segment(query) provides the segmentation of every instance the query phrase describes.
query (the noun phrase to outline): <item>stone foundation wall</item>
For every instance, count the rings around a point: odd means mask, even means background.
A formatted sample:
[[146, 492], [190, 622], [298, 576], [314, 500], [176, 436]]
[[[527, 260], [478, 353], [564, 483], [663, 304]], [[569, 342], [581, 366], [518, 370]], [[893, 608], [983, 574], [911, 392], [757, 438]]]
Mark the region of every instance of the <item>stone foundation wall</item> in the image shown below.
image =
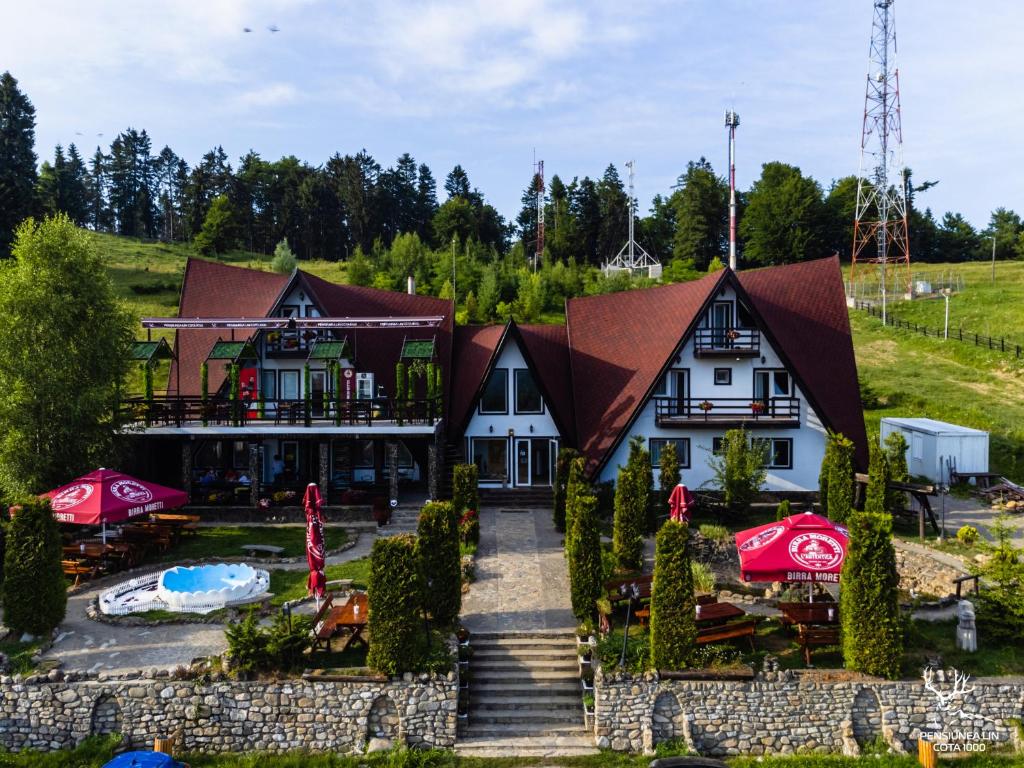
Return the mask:
[[[759, 679], [746, 682], [662, 680], [654, 673], [643, 676], [604, 674], [599, 670], [595, 678], [595, 736], [599, 746], [620, 751], [649, 752], [657, 742], [672, 739], [683, 741], [695, 752], [712, 756], [778, 754], [805, 752], [859, 754], [860, 746], [881, 737], [896, 752], [912, 751], [921, 732], [938, 723], [944, 732], [968, 731], [977, 733], [982, 741], [1019, 744], [1020, 737], [1015, 724], [1024, 714], [1024, 683], [970, 681], [974, 688], [944, 712], [939, 709], [936, 694], [917, 682], [891, 682], [869, 679], [835, 682], [774, 672], [772, 680]], [[948, 693], [952, 683], [935, 683], [935, 688]]]
[[347, 752], [361, 750], [370, 738], [382, 738], [414, 747], [453, 748], [456, 736], [458, 680], [455, 672], [445, 676], [410, 676], [388, 680], [359, 679], [348, 682], [293, 681], [277, 682], [217, 682], [179, 681], [166, 678], [43, 680], [16, 681], [8, 677], [0, 679], [0, 745], [6, 749], [51, 751], [73, 747], [89, 736], [120, 732], [132, 746], [151, 746], [154, 738], [176, 735], [179, 748], [187, 751], [220, 752], [309, 750]]

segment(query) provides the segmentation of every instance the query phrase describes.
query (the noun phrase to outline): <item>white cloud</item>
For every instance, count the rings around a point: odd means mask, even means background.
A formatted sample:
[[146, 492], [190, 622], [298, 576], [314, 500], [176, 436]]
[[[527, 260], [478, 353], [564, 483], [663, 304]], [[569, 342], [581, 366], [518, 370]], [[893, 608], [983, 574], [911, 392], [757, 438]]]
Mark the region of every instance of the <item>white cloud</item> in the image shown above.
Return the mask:
[[246, 90], [235, 98], [233, 102], [236, 106], [243, 109], [258, 108], [270, 108], [292, 103], [298, 99], [299, 93], [295, 87], [289, 83], [278, 82]]

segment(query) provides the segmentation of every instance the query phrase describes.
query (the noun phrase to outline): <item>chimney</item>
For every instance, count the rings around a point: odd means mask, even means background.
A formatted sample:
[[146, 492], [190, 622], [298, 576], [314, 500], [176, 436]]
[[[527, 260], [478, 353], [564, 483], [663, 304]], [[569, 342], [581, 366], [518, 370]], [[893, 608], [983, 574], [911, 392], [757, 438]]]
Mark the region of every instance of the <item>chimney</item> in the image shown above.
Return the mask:
[[410, 275], [407, 279], [407, 293], [410, 295], [416, 295], [416, 285], [414, 277]]

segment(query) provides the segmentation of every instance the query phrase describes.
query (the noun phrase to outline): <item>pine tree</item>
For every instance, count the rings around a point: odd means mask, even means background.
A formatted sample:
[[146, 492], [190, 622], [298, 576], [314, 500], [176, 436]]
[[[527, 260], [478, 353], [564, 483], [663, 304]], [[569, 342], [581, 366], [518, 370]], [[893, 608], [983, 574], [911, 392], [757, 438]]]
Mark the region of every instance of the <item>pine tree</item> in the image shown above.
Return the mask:
[[368, 585], [368, 630], [372, 638], [366, 662], [369, 667], [383, 674], [392, 675], [414, 670], [419, 663], [421, 646], [417, 637], [421, 623], [423, 589], [417, 540], [413, 535], [399, 535], [377, 539], [374, 543], [371, 552]]
[[630, 451], [626, 466], [619, 469], [615, 495], [613, 529], [613, 550], [618, 568], [624, 571], [638, 571], [642, 567], [643, 553], [643, 536], [647, 520], [647, 509], [653, 482], [649, 454], [644, 447], [644, 437], [637, 435], [630, 440]]
[[6, 70], [0, 77], [0, 259], [7, 257], [11, 250], [16, 229], [23, 220], [32, 215], [35, 207], [35, 192], [37, 180], [36, 163], [34, 148], [35, 111], [31, 101], [18, 89], [18, 81]]
[[553, 520], [555, 529], [560, 532], [566, 532], [566, 505], [570, 471], [573, 461], [580, 455], [574, 448], [562, 448], [559, 452], [556, 460], [555, 477], [553, 488]]
[[892, 679], [899, 677], [903, 646], [903, 628], [900, 615], [898, 594], [899, 580], [892, 537], [892, 516], [885, 514], [854, 512], [848, 521], [850, 537], [841, 575], [840, 610], [844, 662], [848, 669]]
[[[884, 446], [890, 478], [890, 482], [905, 483], [909, 480], [909, 473], [906, 456], [908, 449], [908, 445], [905, 438], [901, 432], [894, 431], [887, 436], [884, 442]], [[897, 513], [905, 509], [906, 497], [904, 492], [892, 489], [887, 489], [886, 509], [892, 513]]]
[[[205, 255], [213, 255], [222, 254], [236, 247], [238, 242], [239, 229], [234, 210], [226, 195], [221, 195], [214, 199], [208, 211], [201, 230], [195, 237], [195, 246], [197, 250]], [[292, 270], [279, 269], [278, 254], [275, 250], [275, 257], [271, 264], [275, 271], [283, 272]], [[294, 268], [294, 256], [291, 257], [292, 268]], [[289, 249], [288, 254], [292, 255]]]
[[461, 605], [461, 569], [458, 520], [451, 502], [428, 502], [420, 513], [417, 532], [424, 588], [424, 606], [437, 625], [446, 626], [452, 624], [458, 617]]
[[853, 509], [854, 495], [854, 447], [852, 442], [841, 434], [833, 435], [833, 451], [828, 478], [828, 502], [827, 515], [829, 519], [835, 522], [845, 522]]
[[566, 501], [574, 507], [571, 515], [572, 527], [566, 537], [571, 594], [571, 602], [574, 615], [581, 620], [592, 618], [595, 610], [595, 603], [602, 593], [602, 562], [599, 524], [597, 516], [597, 498], [586, 484], [578, 481], [571, 499]]
[[692, 568], [688, 550], [689, 526], [678, 521], [668, 520], [663, 524], [656, 537], [656, 554], [650, 606], [651, 664], [657, 670], [677, 670], [686, 668], [693, 652], [696, 635], [695, 603]]
[[887, 511], [886, 506], [889, 478], [889, 472], [888, 461], [885, 453], [878, 442], [877, 436], [873, 436], [870, 442], [869, 476], [864, 505], [864, 512], [883, 513]]
[[23, 503], [8, 527], [4, 568], [3, 599], [5, 624], [19, 633], [25, 632], [38, 636], [46, 636], [64, 619], [67, 599], [65, 578], [61, 567], [62, 545], [59, 529], [48, 501], [31, 498]]
[[[659, 486], [661, 493], [661, 508], [663, 512], [666, 508], [673, 489], [681, 482], [681, 476], [676, 442], [671, 440], [664, 443], [659, 458]], [[655, 530], [655, 525], [650, 525], [649, 530]], [[656, 517], [651, 514], [651, 518]]]

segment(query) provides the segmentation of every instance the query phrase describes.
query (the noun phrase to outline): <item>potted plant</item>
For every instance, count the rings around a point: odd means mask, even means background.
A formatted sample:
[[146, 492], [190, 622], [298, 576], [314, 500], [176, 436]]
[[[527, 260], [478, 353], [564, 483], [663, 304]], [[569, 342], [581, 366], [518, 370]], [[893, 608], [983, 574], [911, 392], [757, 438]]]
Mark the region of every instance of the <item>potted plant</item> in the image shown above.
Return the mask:
[[737, 340], [741, 334], [735, 329], [730, 328], [726, 331], [725, 336], [729, 341], [733, 342]]
[[594, 713], [595, 700], [592, 692], [590, 693], [585, 693], [582, 700], [583, 702], [584, 713], [589, 725], [589, 719], [593, 717]]
[[714, 407], [714, 404], [708, 400], [704, 400], [698, 404], [698, 408], [707, 415]]
[[762, 414], [765, 410], [765, 402], [758, 400], [756, 400], [751, 402], [749, 407], [753, 415], [756, 417]]

